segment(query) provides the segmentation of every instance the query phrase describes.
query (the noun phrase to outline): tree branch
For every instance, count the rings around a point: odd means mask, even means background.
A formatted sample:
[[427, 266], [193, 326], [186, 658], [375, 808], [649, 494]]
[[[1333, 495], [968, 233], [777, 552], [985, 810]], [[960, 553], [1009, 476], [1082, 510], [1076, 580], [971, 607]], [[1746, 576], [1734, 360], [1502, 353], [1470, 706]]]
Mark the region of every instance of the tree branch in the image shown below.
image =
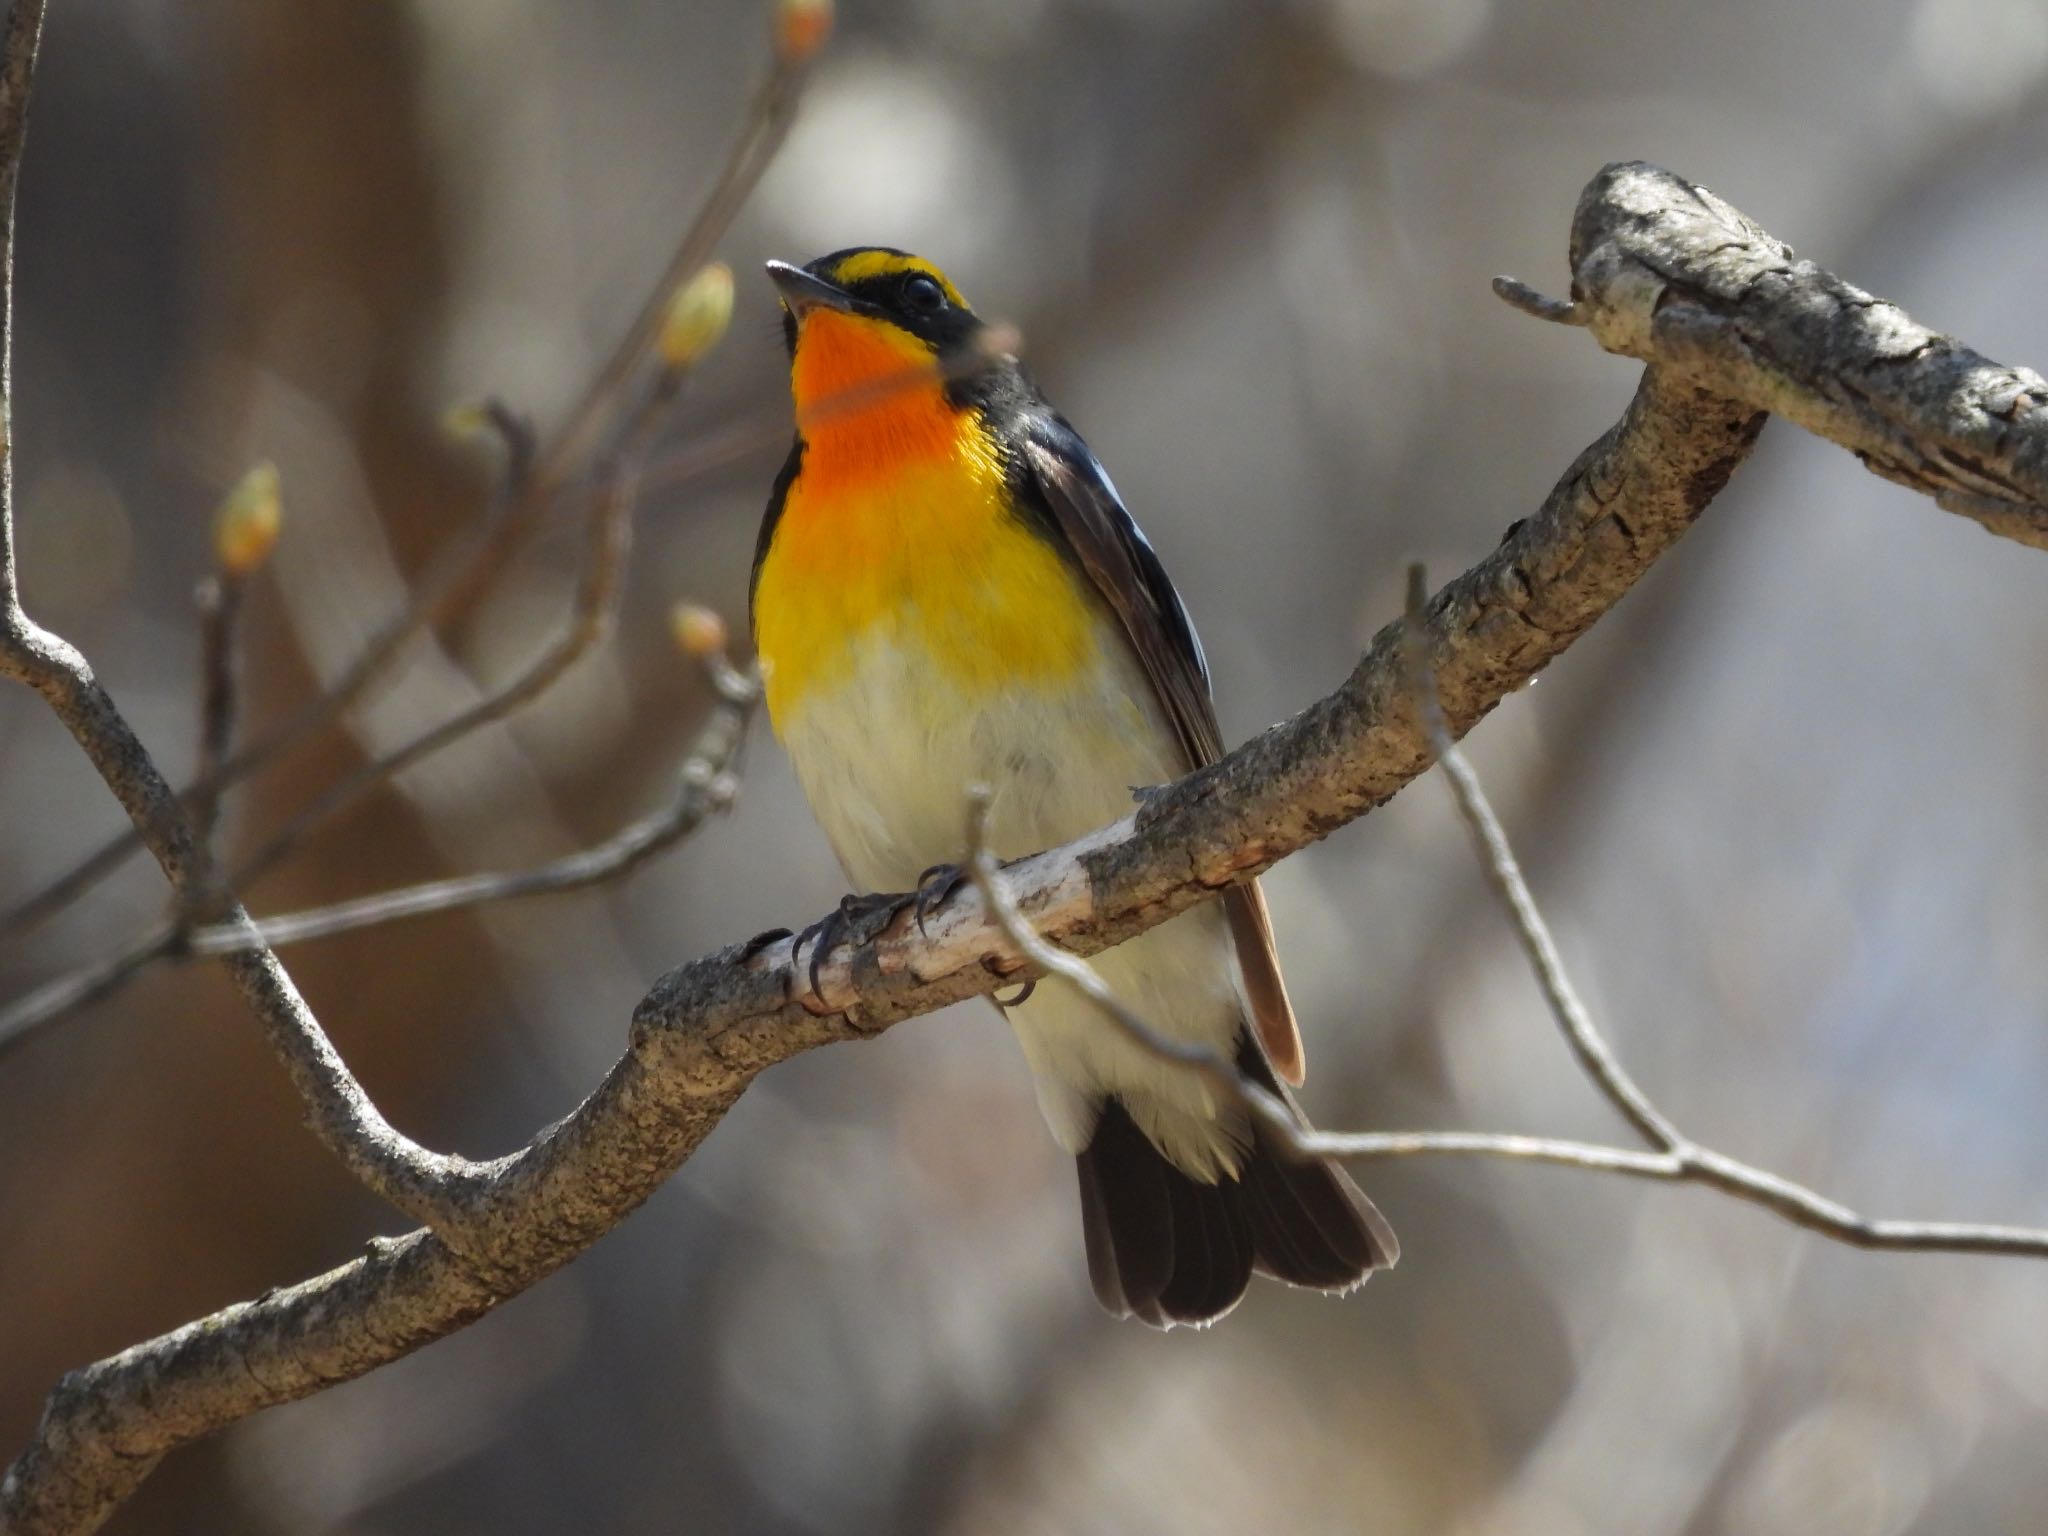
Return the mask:
[[[217, 1314], [68, 1376], [54, 1391], [33, 1441], [0, 1485], [0, 1514], [16, 1532], [79, 1531], [103, 1517], [166, 1451], [256, 1410], [361, 1374], [465, 1324], [568, 1261], [637, 1206], [693, 1151], [761, 1070], [821, 1044], [865, 1037], [902, 1018], [990, 990], [1028, 966], [975, 889], [958, 892], [928, 919], [928, 936], [900, 916], [857, 931], [821, 959], [817, 998], [797, 975], [791, 941], [725, 950], [665, 975], [637, 1009], [629, 1049], [589, 1100], [517, 1153], [434, 1180], [443, 1226], [386, 1243], [328, 1274]], [[1090, 954], [1185, 910], [1373, 809], [1426, 767], [1432, 748], [1405, 681], [1403, 623], [1380, 632], [1338, 690], [1204, 770], [1157, 791], [1118, 824], [1008, 867], [1005, 884], [1036, 931], [1076, 954]], [[1537, 513], [1512, 527], [1494, 552], [1433, 597], [1420, 621], [1422, 658], [1438, 686], [1445, 730], [1458, 736], [1571, 644], [1677, 540], [1751, 450], [1764, 416], [1752, 400], [1719, 397], [1664, 365], [1649, 367], [1624, 418], [1576, 460]], [[81, 716], [61, 687], [53, 698], [140, 822], [156, 827], [167, 786], [124, 779], [125, 726], [90, 711]], [[1580, 226], [1639, 220], [1639, 212], [1589, 193]], [[1695, 1179], [1740, 1183], [1739, 1169], [1701, 1152]], [[1574, 287], [1597, 328], [1602, 293], [1590, 281]], [[1597, 1148], [1594, 1154], [1657, 1178], [1636, 1156]], [[1779, 1188], [1771, 1200], [1819, 1199]]]
[[20, 607], [12, 523], [14, 496], [12, 397], [13, 282], [17, 190], [46, 0], [12, 0], [0, 49], [0, 627], [10, 646], [20, 638], [25, 620]]
[[1496, 280], [1496, 290], [1509, 302], [1585, 326], [1603, 348], [1663, 367], [1671, 376], [1775, 414], [1848, 449], [1876, 474], [1916, 490], [2001, 536], [2048, 549], [2048, 381], [2031, 369], [1999, 364], [1794, 254], [1719, 197], [1655, 166], [1637, 162], [1608, 166], [1584, 189], [1571, 235], [1572, 303], [1561, 307], [1512, 279]]

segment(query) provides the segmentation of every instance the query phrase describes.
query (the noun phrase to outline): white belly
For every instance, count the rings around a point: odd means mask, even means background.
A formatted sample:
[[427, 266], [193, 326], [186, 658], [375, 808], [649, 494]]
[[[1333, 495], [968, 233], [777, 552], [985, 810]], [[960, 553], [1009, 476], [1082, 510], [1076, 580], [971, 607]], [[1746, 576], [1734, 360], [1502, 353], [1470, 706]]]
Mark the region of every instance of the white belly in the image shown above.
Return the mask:
[[[1183, 771], [1177, 741], [1121, 636], [1105, 628], [1096, 663], [1056, 693], [1039, 687], [971, 700], [890, 642], [885, 631], [872, 631], [842, 685], [808, 692], [789, 718], [775, 721], [803, 789], [852, 883], [865, 890], [907, 891], [926, 867], [962, 859], [968, 788], [981, 783], [991, 788], [990, 845], [1005, 860], [1053, 846], [1125, 815], [1137, 788], [1167, 781]], [[1021, 1006], [1008, 1010], [1037, 1083], [1041, 1106], [1058, 1142], [1071, 1152], [1087, 1146], [1104, 1095], [1117, 1094], [1167, 1157], [1198, 1177], [1235, 1167], [1245, 1134], [1234, 1110], [1223, 1112], [1194, 1074], [1132, 1046], [1091, 1005], [1062, 983], [1049, 979]], [[1095, 958], [1094, 963], [1117, 994], [1163, 1033], [1230, 1052], [1244, 1019], [1227, 925], [1219, 908], [1211, 903]]]

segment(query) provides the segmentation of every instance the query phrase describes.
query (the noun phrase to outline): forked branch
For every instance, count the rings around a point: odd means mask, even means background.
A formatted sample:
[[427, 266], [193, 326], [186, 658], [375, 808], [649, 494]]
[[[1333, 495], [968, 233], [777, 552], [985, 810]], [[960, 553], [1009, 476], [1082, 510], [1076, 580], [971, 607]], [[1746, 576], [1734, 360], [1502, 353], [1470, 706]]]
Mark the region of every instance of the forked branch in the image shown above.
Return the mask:
[[[820, 1044], [866, 1037], [895, 1021], [998, 986], [1031, 962], [980, 891], [967, 889], [930, 916], [928, 934], [905, 920], [834, 947], [818, 968], [823, 1011], [797, 976], [790, 941], [707, 956], [661, 978], [636, 1012], [629, 1049], [588, 1101], [514, 1154], [481, 1166], [395, 1158], [433, 1223], [301, 1284], [228, 1309], [70, 1375], [53, 1392], [34, 1438], [0, 1484], [0, 1519], [11, 1533], [85, 1531], [105, 1517], [167, 1451], [253, 1412], [361, 1374], [465, 1325], [576, 1256], [650, 1195], [695, 1149], [760, 1071]], [[1666, 346], [1652, 326], [1655, 357], [1623, 419], [1574, 462], [1540, 509], [1514, 526], [1487, 557], [1377, 637], [1338, 689], [1208, 768], [1160, 790], [1118, 824], [1006, 868], [1002, 888], [1032, 932], [1076, 955], [1089, 955], [1192, 907], [1378, 806], [1593, 624], [1679, 539], [1753, 447], [1765, 406], [1841, 426], [1839, 401], [1797, 398], [1799, 369], [1726, 375]], [[1575, 231], [1574, 315], [1604, 340], [1636, 337], [1626, 316], [1642, 299], [1640, 282], [1605, 283], [1594, 252], [1653, 250], [1662, 282], [1710, 293], [1720, 253], [1690, 238], [1706, 196], [1674, 178], [1639, 167], [1606, 171], [1582, 203]], [[130, 812], [175, 885], [191, 879], [190, 830], [173, 795], [75, 651], [28, 625], [13, 599], [11, 546], [1, 550], [8, 603], [0, 669], [42, 690]], [[1652, 1153], [1534, 1142], [1528, 1156], [1720, 1186], [1780, 1210], [1838, 1211], [1818, 1197], [1695, 1147], [1650, 1117]], [[2041, 499], [2024, 477], [2039, 414], [2014, 407], [2011, 443], [1984, 442], [1969, 494], [2005, 485], [2002, 518], [2024, 527]], [[268, 950], [227, 957], [266, 1025], [295, 1041], [316, 1028]], [[1788, 284], [1819, 304], [1848, 307], [1826, 274], [1789, 264], [1720, 300], [1717, 317], [1772, 322]], [[1940, 463], [1949, 441], [1887, 395], [1888, 463]], [[1354, 1155], [1499, 1151], [1471, 1137], [1388, 1138], [1331, 1146]], [[1847, 1240], [1901, 1247], [1896, 1228], [1838, 1213]], [[340, 1090], [286, 1050], [310, 1104], [325, 1105]], [[1425, 719], [1409, 681], [1417, 664], [1433, 679], [1442, 717]], [[391, 1173], [345, 1137], [335, 1139], [373, 1187]], [[1958, 412], [1983, 382], [1972, 367], [1955, 376]], [[1915, 359], [1870, 357], [1857, 385]], [[1842, 348], [1864, 334], [1844, 318]], [[1783, 394], [1761, 402], [1759, 378]]]

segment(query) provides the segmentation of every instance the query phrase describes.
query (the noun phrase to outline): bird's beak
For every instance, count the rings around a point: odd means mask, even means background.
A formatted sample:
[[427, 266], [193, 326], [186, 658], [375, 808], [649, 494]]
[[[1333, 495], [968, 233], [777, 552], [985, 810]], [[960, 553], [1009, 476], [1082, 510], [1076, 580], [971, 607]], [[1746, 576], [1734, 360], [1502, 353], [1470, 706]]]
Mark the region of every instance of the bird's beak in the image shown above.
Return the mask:
[[856, 302], [851, 294], [831, 283], [799, 267], [777, 260], [766, 262], [767, 275], [776, 286], [791, 313], [800, 317], [807, 310], [820, 307], [844, 311], [850, 310]]

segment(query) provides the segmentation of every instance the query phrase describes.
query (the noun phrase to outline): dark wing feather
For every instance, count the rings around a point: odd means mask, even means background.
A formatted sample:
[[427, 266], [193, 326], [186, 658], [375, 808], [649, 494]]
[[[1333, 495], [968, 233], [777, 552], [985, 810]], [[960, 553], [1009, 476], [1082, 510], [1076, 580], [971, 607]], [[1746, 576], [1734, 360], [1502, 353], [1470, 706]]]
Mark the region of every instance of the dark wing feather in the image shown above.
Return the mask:
[[[1116, 614], [1178, 736], [1190, 770], [1214, 762], [1223, 751], [1206, 662], [1188, 614], [1152, 548], [1127, 511], [1104, 470], [1072, 426], [1048, 409], [1025, 414], [1020, 435], [1019, 488], [1030, 511], [1043, 514]], [[1278, 1075], [1290, 1084], [1300, 1084], [1305, 1066], [1298, 1030], [1280, 971], [1266, 905], [1255, 881], [1231, 886], [1223, 897], [1248, 995], [1255, 1033]]]

